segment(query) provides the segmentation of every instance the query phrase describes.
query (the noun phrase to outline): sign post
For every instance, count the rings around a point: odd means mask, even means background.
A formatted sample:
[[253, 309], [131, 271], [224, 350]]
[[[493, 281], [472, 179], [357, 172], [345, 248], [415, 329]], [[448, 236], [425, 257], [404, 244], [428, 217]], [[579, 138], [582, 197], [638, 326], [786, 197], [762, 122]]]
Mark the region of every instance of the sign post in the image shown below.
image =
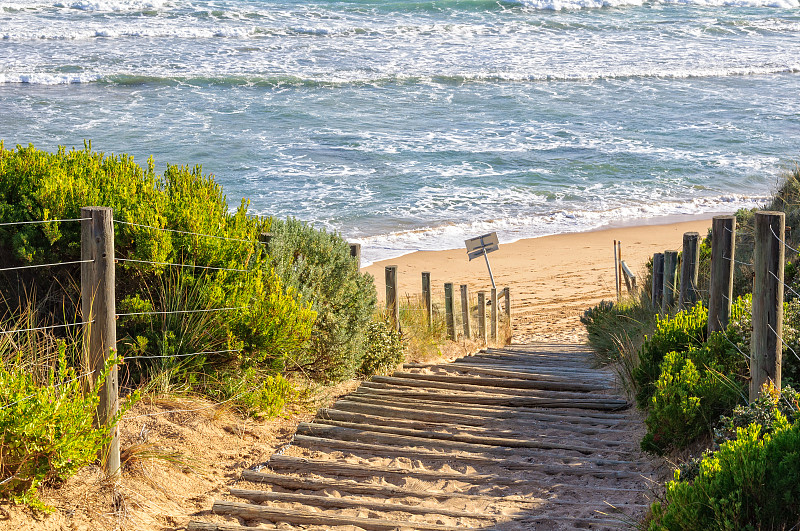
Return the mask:
[[496, 289], [495, 281], [488, 258], [488, 253], [499, 250], [499, 244], [496, 232], [494, 232], [474, 238], [465, 241], [468, 255], [470, 261], [475, 258], [482, 256], [485, 258], [488, 271], [491, 279], [492, 287]]

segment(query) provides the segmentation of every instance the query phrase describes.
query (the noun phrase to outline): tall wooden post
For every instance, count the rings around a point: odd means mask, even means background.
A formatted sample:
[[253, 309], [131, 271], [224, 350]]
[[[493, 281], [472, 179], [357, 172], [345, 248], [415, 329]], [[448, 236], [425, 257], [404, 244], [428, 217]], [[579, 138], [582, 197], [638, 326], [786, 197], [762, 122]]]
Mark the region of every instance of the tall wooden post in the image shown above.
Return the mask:
[[491, 292], [491, 303], [490, 326], [491, 340], [496, 340], [498, 333], [498, 316], [497, 293], [497, 289], [492, 287]]
[[470, 321], [469, 303], [468, 292], [468, 285], [462, 284], [460, 287], [461, 305], [463, 329], [465, 338], [471, 338]]
[[397, 285], [397, 266], [395, 265], [385, 266], [386, 307], [394, 324], [395, 329], [399, 331], [399, 301]]
[[432, 327], [432, 314], [431, 293], [430, 272], [422, 272], [422, 294], [423, 302], [427, 325], [429, 329]]
[[350, 251], [350, 255], [355, 259], [357, 268], [360, 270], [361, 266], [361, 243], [349, 243]]
[[[92, 260], [81, 264], [81, 305], [84, 321], [90, 322], [86, 326], [86, 337], [89, 369], [93, 371], [91, 377], [93, 383], [101, 374], [110, 356], [116, 356], [115, 282], [113, 210], [107, 207], [83, 207], [81, 211], [81, 260]], [[105, 381], [98, 391], [99, 399], [95, 419], [95, 426], [106, 425], [116, 414], [119, 407], [117, 365], [111, 368]], [[109, 445], [104, 449], [101, 457], [107, 476], [118, 479], [120, 472], [119, 432], [116, 426], [110, 431], [111, 439]]]
[[728, 325], [732, 304], [733, 288], [736, 221], [735, 216], [715, 216], [712, 222], [712, 246], [709, 306], [709, 321], [708, 326], [709, 333], [717, 331], [724, 331]]
[[656, 253], [653, 255], [652, 272], [652, 279], [651, 298], [654, 310], [659, 311], [660, 312], [663, 298], [664, 270], [664, 253]]
[[680, 298], [679, 300], [680, 308], [685, 309], [693, 307], [696, 303], [698, 299], [697, 291], [699, 268], [699, 256], [700, 248], [699, 244], [700, 236], [698, 232], [689, 232], [683, 234], [683, 248], [681, 264], [680, 293]]
[[486, 310], [485, 291], [478, 291], [478, 339], [484, 343], [486, 343]]
[[455, 324], [454, 313], [453, 290], [453, 283], [444, 283], [445, 299], [445, 313], [446, 319], [447, 339], [455, 340]]
[[781, 387], [783, 303], [784, 295], [784, 265], [785, 251], [783, 241], [785, 230], [785, 216], [783, 212], [762, 211], [755, 214], [754, 282], [753, 287], [751, 355], [750, 371], [751, 375], [749, 397], [751, 402], [757, 398], [762, 385], [770, 380], [777, 389]]
[[614, 249], [613, 254], [614, 252], [614, 260], [615, 282], [615, 286], [617, 301], [619, 303], [621, 299], [621, 294], [619, 274], [620, 274], [618, 263], [617, 244], [617, 240], [614, 240], [613, 243]]
[[676, 282], [678, 255], [677, 251], [672, 250], [664, 252], [664, 264], [663, 287], [662, 310], [665, 313], [674, 306], [676, 291]]

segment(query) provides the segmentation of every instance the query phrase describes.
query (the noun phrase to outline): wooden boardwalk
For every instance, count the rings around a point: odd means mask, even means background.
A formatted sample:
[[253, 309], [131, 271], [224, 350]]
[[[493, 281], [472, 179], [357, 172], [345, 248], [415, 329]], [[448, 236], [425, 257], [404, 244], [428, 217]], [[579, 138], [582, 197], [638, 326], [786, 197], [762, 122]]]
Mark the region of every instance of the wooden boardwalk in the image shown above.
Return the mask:
[[300, 424], [290, 447], [271, 458], [267, 469], [244, 470], [235, 488], [213, 504], [213, 522], [190, 522], [188, 530], [302, 529], [429, 530], [472, 529], [620, 529], [644, 514], [652, 469], [637, 447], [641, 428], [625, 398], [619, 396], [613, 372], [591, 368], [591, 352], [581, 345], [533, 344], [492, 349], [448, 363], [411, 364], [389, 377], [374, 377], [327, 409], [321, 410], [313, 422]]

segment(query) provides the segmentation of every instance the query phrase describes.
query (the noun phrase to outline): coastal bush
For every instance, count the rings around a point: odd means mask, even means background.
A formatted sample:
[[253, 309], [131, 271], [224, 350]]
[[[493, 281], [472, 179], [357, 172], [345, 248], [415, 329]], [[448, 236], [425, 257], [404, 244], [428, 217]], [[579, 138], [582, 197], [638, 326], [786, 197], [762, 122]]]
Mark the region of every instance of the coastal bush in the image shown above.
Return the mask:
[[683, 352], [692, 347], [700, 346], [706, 340], [708, 313], [704, 305], [698, 304], [693, 308], [679, 312], [673, 316], [657, 317], [654, 333], [648, 338], [646, 337], [639, 351], [638, 364], [633, 371], [633, 376], [636, 389], [636, 400], [639, 407], [644, 410], [650, 405], [650, 401], [656, 390], [655, 384], [661, 373], [661, 363], [666, 355], [671, 352]]
[[682, 479], [679, 470], [675, 472], [673, 481], [668, 482], [664, 501], [652, 504], [649, 531], [711, 529], [732, 531], [766, 529], [795, 529], [800, 521], [800, 459], [797, 452], [800, 447], [800, 422], [790, 424], [784, 416], [778, 413], [773, 424], [773, 433], [762, 433], [761, 425], [753, 424], [738, 428], [735, 439], [723, 443], [717, 451], [706, 455], [701, 461], [698, 475], [690, 481]]
[[366, 347], [365, 335], [377, 303], [377, 295], [371, 275], [360, 273], [350, 251], [349, 245], [340, 236], [316, 229], [298, 220], [290, 218], [286, 220], [273, 220], [271, 228], [272, 236], [269, 242], [270, 263], [281, 282], [299, 296], [300, 300], [309, 301], [316, 316], [311, 334], [310, 347], [298, 354], [289, 370], [298, 370], [315, 379], [333, 381], [353, 377], [360, 366]]
[[[0, 462], [0, 497], [9, 498], [41, 510], [49, 510], [38, 497], [38, 490], [42, 485], [63, 482], [82, 467], [96, 460], [100, 451], [109, 439], [109, 426], [93, 427], [93, 421], [99, 398], [95, 393], [84, 393], [85, 379], [67, 364], [66, 344], [60, 341], [55, 365], [46, 368], [39, 379], [30, 369], [20, 353], [0, 361]], [[98, 377], [96, 385], [100, 386], [107, 376], [112, 365], [109, 363]], [[119, 414], [110, 424], [116, 424]]]
[[357, 372], [361, 377], [393, 370], [404, 360], [405, 346], [402, 336], [394, 327], [388, 318], [379, 316], [368, 323], [366, 331], [366, 348]]
[[685, 352], [669, 352], [661, 362], [661, 373], [655, 384], [655, 392], [651, 400], [646, 423], [648, 430], [641, 444], [643, 450], [658, 454], [674, 448], [683, 448], [705, 433], [710, 434], [713, 423], [724, 413], [730, 411], [737, 404], [746, 399], [745, 389], [738, 374], [747, 363], [722, 338], [722, 331], [712, 334], [707, 343], [698, 348], [691, 348]]

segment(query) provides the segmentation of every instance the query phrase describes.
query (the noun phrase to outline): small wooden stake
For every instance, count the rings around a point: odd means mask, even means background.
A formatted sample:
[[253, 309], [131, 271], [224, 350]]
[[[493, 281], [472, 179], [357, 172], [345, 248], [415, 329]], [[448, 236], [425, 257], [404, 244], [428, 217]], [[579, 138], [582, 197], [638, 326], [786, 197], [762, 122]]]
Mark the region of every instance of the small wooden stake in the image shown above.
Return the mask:
[[445, 311], [446, 317], [447, 339], [451, 340], [455, 340], [455, 324], [454, 313], [453, 290], [453, 284], [448, 282], [444, 284], [445, 296]]
[[750, 370], [751, 374], [749, 398], [751, 402], [757, 398], [762, 386], [770, 381], [777, 389], [781, 388], [783, 303], [784, 295], [784, 266], [785, 250], [783, 241], [785, 230], [785, 216], [783, 212], [764, 211], [755, 213], [754, 283], [753, 287], [751, 357]]
[[687, 309], [693, 307], [696, 303], [698, 299], [697, 289], [698, 283], [700, 240], [700, 235], [696, 232], [688, 232], [683, 235], [683, 250], [681, 264], [680, 293], [679, 305], [681, 309]]
[[[91, 322], [86, 326], [88, 345], [88, 361], [93, 383], [102, 372], [110, 356], [116, 355], [115, 280], [113, 215], [112, 209], [107, 207], [83, 207], [81, 211], [81, 259], [93, 261], [81, 264], [81, 303], [84, 320]], [[117, 365], [111, 368], [105, 381], [98, 391], [99, 401], [96, 411], [95, 426], [105, 425], [116, 415], [119, 406]], [[119, 431], [116, 425], [111, 431], [111, 440], [101, 456], [107, 476], [118, 479], [120, 475]]]
[[675, 305], [676, 285], [676, 280], [678, 261], [678, 252], [673, 250], [664, 251], [664, 264], [663, 287], [662, 312], [666, 313]]
[[653, 309], [657, 311], [661, 310], [663, 295], [664, 269], [664, 253], [656, 253], [653, 255], [652, 272], [652, 280], [651, 297]]
[[613, 243], [614, 248], [613, 252], [614, 256], [615, 285], [615, 290], [618, 303], [619, 303], [621, 298], [620, 289], [619, 270], [618, 265], [617, 244], [617, 240], [614, 240]]
[[490, 325], [491, 339], [496, 341], [498, 332], [498, 316], [497, 293], [497, 289], [492, 287], [491, 292], [491, 316]]
[[468, 290], [468, 285], [462, 284], [460, 287], [461, 305], [462, 317], [464, 336], [467, 339], [471, 338], [470, 321], [469, 303]]
[[349, 243], [350, 251], [350, 255], [355, 259], [356, 263], [356, 267], [360, 270], [361, 266], [361, 243]]
[[386, 301], [386, 306], [394, 325], [395, 329], [399, 331], [399, 300], [397, 286], [397, 266], [395, 265], [385, 266]]
[[732, 305], [734, 267], [736, 220], [735, 216], [718, 216], [713, 218], [712, 225], [712, 245], [709, 314], [709, 333], [725, 330], [728, 324]]
[[432, 314], [431, 293], [430, 272], [422, 272], [422, 292], [423, 302], [426, 318], [428, 328], [430, 329], [432, 325]]
[[478, 339], [484, 343], [486, 343], [486, 310], [485, 291], [478, 291]]

